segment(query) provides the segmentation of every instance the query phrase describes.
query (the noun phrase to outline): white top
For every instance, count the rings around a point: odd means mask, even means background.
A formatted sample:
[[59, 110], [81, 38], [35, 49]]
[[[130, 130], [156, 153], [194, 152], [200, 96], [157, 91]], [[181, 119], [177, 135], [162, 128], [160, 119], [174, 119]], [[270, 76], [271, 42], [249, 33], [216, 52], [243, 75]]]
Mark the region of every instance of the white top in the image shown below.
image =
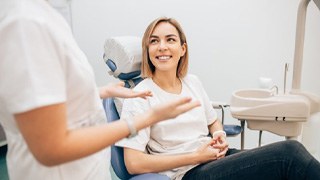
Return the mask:
[[[165, 155], [181, 154], [186, 153], [195, 152], [203, 143], [207, 142], [212, 138], [208, 137], [209, 132], [208, 125], [212, 124], [217, 118], [217, 114], [211, 105], [208, 97], [202, 86], [201, 82], [193, 75], [188, 75], [182, 79], [182, 90], [180, 94], [172, 94], [165, 91], [157, 85], [149, 78], [142, 81], [134, 88], [137, 91], [150, 90], [153, 92], [153, 96], [145, 100], [141, 98], [127, 99], [124, 102], [121, 116], [126, 117], [131, 116], [145, 112], [151, 107], [158, 104], [167, 102], [177, 98], [187, 96], [192, 97], [193, 100], [200, 100], [201, 106], [190, 111], [180, 115], [174, 119], [169, 120], [158, 123], [148, 128], [139, 131], [137, 136], [130, 139], [124, 139], [115, 144], [118, 146], [126, 147], [156, 155], [160, 154]], [[173, 179], [181, 179], [185, 172], [195, 166], [186, 166], [163, 172], [160, 173], [166, 175]]]
[[92, 126], [97, 124], [106, 123], [106, 118], [94, 79], [94, 74], [92, 69], [88, 62], [86, 57], [76, 44], [71, 31], [68, 25], [62, 17], [44, 0], [0, 0], [0, 36], [1, 38], [0, 49], [0, 122], [5, 130], [8, 145], [7, 162], [10, 180], [17, 180], [25, 179], [34, 180], [53, 180], [64, 179], [68, 180], [91, 179], [98, 180], [100, 179], [107, 180], [111, 179], [109, 172], [110, 153], [108, 148], [85, 158], [49, 168], [40, 164], [34, 157], [29, 150], [15, 122], [13, 115], [41, 107], [54, 104], [66, 102], [68, 126], [69, 129], [75, 129], [87, 126]]

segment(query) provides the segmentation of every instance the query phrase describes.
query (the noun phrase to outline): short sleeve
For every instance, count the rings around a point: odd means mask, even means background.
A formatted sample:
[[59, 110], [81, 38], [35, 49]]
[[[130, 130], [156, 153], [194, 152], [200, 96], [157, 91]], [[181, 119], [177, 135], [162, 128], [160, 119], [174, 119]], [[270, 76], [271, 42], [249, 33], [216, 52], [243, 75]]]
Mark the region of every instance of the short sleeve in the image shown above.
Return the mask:
[[10, 113], [20, 113], [40, 107], [57, 103], [64, 102], [66, 98], [65, 78], [61, 61], [62, 48], [47, 23], [39, 21], [24, 18], [12, 21], [0, 27], [0, 35], [1, 39], [0, 48], [0, 99], [5, 105]]
[[[150, 139], [150, 127], [148, 127], [144, 129], [141, 129], [135, 137], [129, 138], [125, 138], [121, 140], [116, 143], [116, 146], [124, 147], [134, 149], [139, 151], [144, 152], [146, 151], [146, 147]], [[144, 112], [149, 108], [147, 100], [140, 98], [134, 98], [132, 99], [125, 99], [122, 108], [121, 119], [123, 118], [127, 118], [132, 117], [138, 114], [142, 114]]]
[[201, 95], [202, 100], [203, 104], [202, 105], [205, 111], [206, 118], [207, 120], [207, 124], [209, 125], [216, 121], [217, 119], [217, 112], [215, 110], [212, 106], [209, 98], [201, 82], [196, 76], [192, 75], [190, 75], [190, 77], [198, 89]]

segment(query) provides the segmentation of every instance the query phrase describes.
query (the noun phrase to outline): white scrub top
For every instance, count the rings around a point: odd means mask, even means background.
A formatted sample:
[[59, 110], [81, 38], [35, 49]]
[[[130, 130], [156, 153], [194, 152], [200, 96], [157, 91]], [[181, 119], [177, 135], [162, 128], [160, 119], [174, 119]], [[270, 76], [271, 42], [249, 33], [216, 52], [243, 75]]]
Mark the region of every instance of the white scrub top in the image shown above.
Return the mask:
[[106, 123], [106, 119], [105, 115], [95, 82], [93, 71], [86, 57], [76, 44], [71, 31], [68, 25], [62, 17], [44, 0], [0, 0], [0, 7], [0, 122], [4, 127], [7, 139], [8, 146], [7, 161], [9, 176], [11, 180], [57, 180], [61, 179], [72, 180], [86, 179], [93, 180], [107, 180], [111, 179], [109, 171], [110, 157], [110, 152], [109, 148], [106, 149], [84, 158], [53, 167], [46, 167], [39, 163], [30, 152], [15, 122], [13, 115], [41, 107], [54, 104], [66, 102], [67, 110], [68, 129], [74, 129]]

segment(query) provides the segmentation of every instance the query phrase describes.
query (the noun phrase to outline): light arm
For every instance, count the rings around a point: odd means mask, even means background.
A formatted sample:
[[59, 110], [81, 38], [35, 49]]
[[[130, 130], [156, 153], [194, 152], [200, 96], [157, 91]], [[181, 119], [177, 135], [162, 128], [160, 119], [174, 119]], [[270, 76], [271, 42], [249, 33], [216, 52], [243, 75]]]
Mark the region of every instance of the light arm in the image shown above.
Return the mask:
[[128, 88], [124, 87], [124, 82], [119, 82], [115, 83], [111, 83], [105, 86], [99, 88], [99, 94], [101, 99], [105, 99], [111, 97], [130, 98], [140, 97], [145, 99], [148, 97], [152, 96], [152, 92], [147, 90], [145, 91], [138, 92]]
[[210, 161], [216, 160], [220, 155], [219, 150], [211, 147], [212, 141], [199, 147], [197, 151], [193, 153], [188, 153], [176, 155], [152, 155], [139, 151], [128, 148], [124, 148], [124, 157], [127, 170], [130, 174], [155, 173], [189, 165], [194, 165], [204, 163]]
[[[66, 112], [66, 107], [65, 103], [61, 103], [35, 109], [33, 110], [15, 115], [16, 122], [30, 150], [36, 159], [41, 163], [47, 166], [57, 165], [84, 157], [99, 151], [121, 139], [129, 135], [129, 130], [127, 124], [122, 120], [103, 125], [82, 128], [74, 130], [69, 130], [67, 127]], [[200, 102], [191, 102], [191, 98], [180, 98], [182, 99], [172, 101], [168, 103], [156, 106], [143, 114], [137, 115], [133, 117], [134, 123], [134, 127], [139, 130], [160, 121], [173, 118], [180, 114], [200, 105]]]
[[[129, 135], [129, 131], [127, 125], [124, 121], [119, 121], [105, 125], [83, 128], [75, 130], [68, 130], [66, 122], [66, 109], [65, 104], [57, 104], [36, 109], [28, 112], [15, 115], [16, 122], [28, 145], [28, 146], [35, 157], [38, 161], [47, 166], [51, 166], [78, 159], [89, 155], [101, 150], [106, 147], [109, 146], [120, 139]], [[146, 113], [146, 114], [134, 117], [137, 130], [149, 126], [153, 120], [152, 113]]]

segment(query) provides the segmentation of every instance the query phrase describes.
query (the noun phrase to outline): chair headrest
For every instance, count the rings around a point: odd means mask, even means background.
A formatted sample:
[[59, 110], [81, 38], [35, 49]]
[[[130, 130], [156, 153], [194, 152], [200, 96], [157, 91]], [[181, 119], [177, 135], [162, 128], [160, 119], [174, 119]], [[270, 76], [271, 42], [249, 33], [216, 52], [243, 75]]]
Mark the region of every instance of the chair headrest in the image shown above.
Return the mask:
[[141, 72], [140, 68], [142, 59], [142, 49], [141, 44], [142, 40], [140, 37], [130, 36], [122, 36], [120, 37], [112, 37], [107, 39], [104, 46], [104, 60], [106, 64], [110, 69], [109, 74], [114, 76], [114, 77], [124, 81], [133, 79], [140, 76]]

